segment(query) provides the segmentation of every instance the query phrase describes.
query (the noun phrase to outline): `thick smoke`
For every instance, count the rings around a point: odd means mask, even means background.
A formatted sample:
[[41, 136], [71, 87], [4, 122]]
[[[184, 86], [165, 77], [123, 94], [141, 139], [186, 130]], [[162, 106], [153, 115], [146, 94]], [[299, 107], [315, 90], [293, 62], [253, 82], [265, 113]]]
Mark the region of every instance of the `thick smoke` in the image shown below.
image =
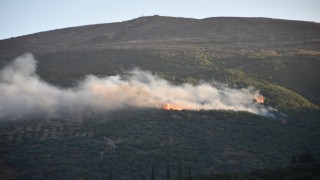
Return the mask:
[[265, 116], [273, 116], [269, 112], [269, 108], [263, 106], [254, 101], [254, 97], [259, 95], [259, 93], [250, 88], [237, 90], [220, 85], [216, 87], [208, 83], [204, 83], [197, 85], [186, 84], [180, 85], [174, 85], [165, 80], [153, 75], [149, 72], [137, 70], [130, 72], [128, 76], [123, 77], [118, 75], [100, 78], [93, 75], [89, 75], [81, 82], [76, 87], [63, 89], [52, 85], [42, 80], [35, 72], [37, 63], [32, 54], [26, 54], [17, 58], [10, 64], [4, 67], [0, 72], [0, 118], [11, 117], [19, 118], [29, 116], [43, 116], [50, 117], [73, 116], [80, 116], [87, 113], [100, 113], [127, 108], [163, 108], [166, 103], [183, 109], [194, 110], [224, 110], [245, 111]]

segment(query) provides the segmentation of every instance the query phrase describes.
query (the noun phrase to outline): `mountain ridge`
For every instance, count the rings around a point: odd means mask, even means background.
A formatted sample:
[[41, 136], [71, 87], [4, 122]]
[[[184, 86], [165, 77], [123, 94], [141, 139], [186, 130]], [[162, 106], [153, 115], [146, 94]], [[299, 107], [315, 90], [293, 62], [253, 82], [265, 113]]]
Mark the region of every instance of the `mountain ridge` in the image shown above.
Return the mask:
[[[89, 45], [93, 48], [106, 48], [109, 46], [123, 46], [123, 43], [138, 44], [156, 43], [169, 45], [185, 43], [198, 45], [202, 43], [206, 45], [211, 44], [219, 45], [223, 47], [239, 48], [247, 46], [252, 49], [257, 49], [256, 45], [251, 44], [260, 42], [258, 48], [277, 49], [282, 49], [286, 46], [290, 45], [292, 50], [297, 46], [301, 47], [300, 43], [304, 44], [304, 48], [314, 50], [309, 44], [316, 44], [317, 49], [320, 43], [320, 24], [311, 22], [284, 20], [264, 18], [219, 17], [200, 19], [196, 19], [154, 16], [149, 16], [121, 22], [90, 25], [47, 31], [0, 41], [0, 53], [3, 54], [11, 55], [10, 51], [14, 50], [20, 54], [29, 51], [36, 53], [43, 53], [70, 50], [83, 50], [90, 49]], [[51, 48], [45, 47], [43, 46], [51, 46]]]
[[70, 27], [66, 27], [49, 30], [41, 31], [24, 35], [6, 38], [5, 39], [1, 39], [0, 41], [12, 39], [20, 38], [28, 36], [37, 35], [37, 34], [46, 33], [54, 31], [65, 30], [74, 28], [78, 28], [94, 26], [113, 24], [123, 23], [133, 21], [143, 18], [153, 18], [155, 17], [168, 18], [183, 19], [188, 20], [186, 19], [197, 21], [205, 21], [213, 19], [219, 19], [223, 20], [232, 19], [242, 20], [240, 19], [251, 20], [269, 21], [288, 22], [298, 23], [313, 24], [319, 24], [319, 22], [311, 21], [296, 20], [290, 19], [271, 18], [265, 17], [246, 17], [228, 16], [224, 16], [210, 17], [198, 19], [198, 18], [175, 17], [171, 16], [164, 16], [154, 15], [152, 16], [143, 16], [132, 19], [121, 21], [114, 22], [100, 23], [91, 24], [75, 26]]

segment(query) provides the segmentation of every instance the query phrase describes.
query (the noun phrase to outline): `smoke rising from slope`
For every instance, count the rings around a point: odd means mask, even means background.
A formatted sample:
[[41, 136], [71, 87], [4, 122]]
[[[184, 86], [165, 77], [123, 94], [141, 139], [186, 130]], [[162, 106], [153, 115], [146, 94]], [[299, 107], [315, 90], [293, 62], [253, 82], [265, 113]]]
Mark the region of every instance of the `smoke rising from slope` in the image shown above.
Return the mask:
[[11, 117], [39, 116], [54, 117], [81, 115], [85, 113], [101, 113], [126, 108], [162, 108], [167, 104], [189, 110], [224, 110], [245, 111], [265, 116], [273, 116], [269, 111], [269, 108], [255, 102], [254, 97], [259, 96], [259, 92], [249, 89], [232, 89], [225, 86], [216, 87], [211, 84], [205, 83], [197, 85], [186, 84], [180, 85], [174, 85], [165, 80], [153, 75], [149, 72], [137, 70], [129, 72], [129, 76], [122, 77], [118, 75], [100, 78], [93, 75], [89, 75], [75, 87], [63, 89], [52, 85], [44, 81], [35, 73], [36, 69], [36, 61], [32, 54], [26, 54], [17, 58], [11, 63], [4, 67], [0, 72], [0, 118]]

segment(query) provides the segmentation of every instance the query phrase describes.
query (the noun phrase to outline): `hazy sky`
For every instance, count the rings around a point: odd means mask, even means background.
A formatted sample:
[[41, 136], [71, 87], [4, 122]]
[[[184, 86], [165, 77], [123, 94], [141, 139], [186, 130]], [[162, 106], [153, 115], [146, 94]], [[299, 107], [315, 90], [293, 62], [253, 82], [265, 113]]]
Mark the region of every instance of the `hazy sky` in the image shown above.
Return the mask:
[[122, 21], [144, 16], [152, 15], [156, 14], [164, 16], [172, 16], [198, 18], [214, 17], [219, 16], [267, 17], [285, 19], [299, 20], [320, 22], [320, 0], [218, 0], [125, 0], [0, 0], [0, 39], [2, 39], [29, 34], [49, 30], [82, 25]]

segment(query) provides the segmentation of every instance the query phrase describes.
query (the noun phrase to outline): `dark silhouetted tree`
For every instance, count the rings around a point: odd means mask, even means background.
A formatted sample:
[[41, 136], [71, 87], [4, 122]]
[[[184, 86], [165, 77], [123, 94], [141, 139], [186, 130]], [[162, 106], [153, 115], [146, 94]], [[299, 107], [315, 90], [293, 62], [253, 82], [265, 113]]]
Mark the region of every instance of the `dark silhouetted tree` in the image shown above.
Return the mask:
[[109, 176], [109, 180], [113, 180], [112, 170], [111, 172], [110, 170]]
[[181, 164], [179, 160], [178, 167], [178, 180], [181, 180], [182, 179], [182, 175]]
[[34, 160], [37, 161], [38, 161], [38, 156], [36, 155], [34, 155]]
[[170, 166], [168, 162], [167, 163], [166, 177], [166, 180], [169, 180], [171, 178], [170, 171]]
[[304, 152], [299, 158], [299, 163], [305, 164], [310, 163], [316, 162], [315, 161], [315, 160], [313, 156], [310, 152]]
[[294, 154], [291, 158], [291, 163], [292, 165], [297, 163], [297, 160], [295, 155]]
[[193, 180], [193, 178], [191, 168], [189, 168], [188, 171], [188, 180]]
[[151, 179], [154, 180], [155, 180], [155, 168], [156, 167], [152, 166], [152, 175]]

